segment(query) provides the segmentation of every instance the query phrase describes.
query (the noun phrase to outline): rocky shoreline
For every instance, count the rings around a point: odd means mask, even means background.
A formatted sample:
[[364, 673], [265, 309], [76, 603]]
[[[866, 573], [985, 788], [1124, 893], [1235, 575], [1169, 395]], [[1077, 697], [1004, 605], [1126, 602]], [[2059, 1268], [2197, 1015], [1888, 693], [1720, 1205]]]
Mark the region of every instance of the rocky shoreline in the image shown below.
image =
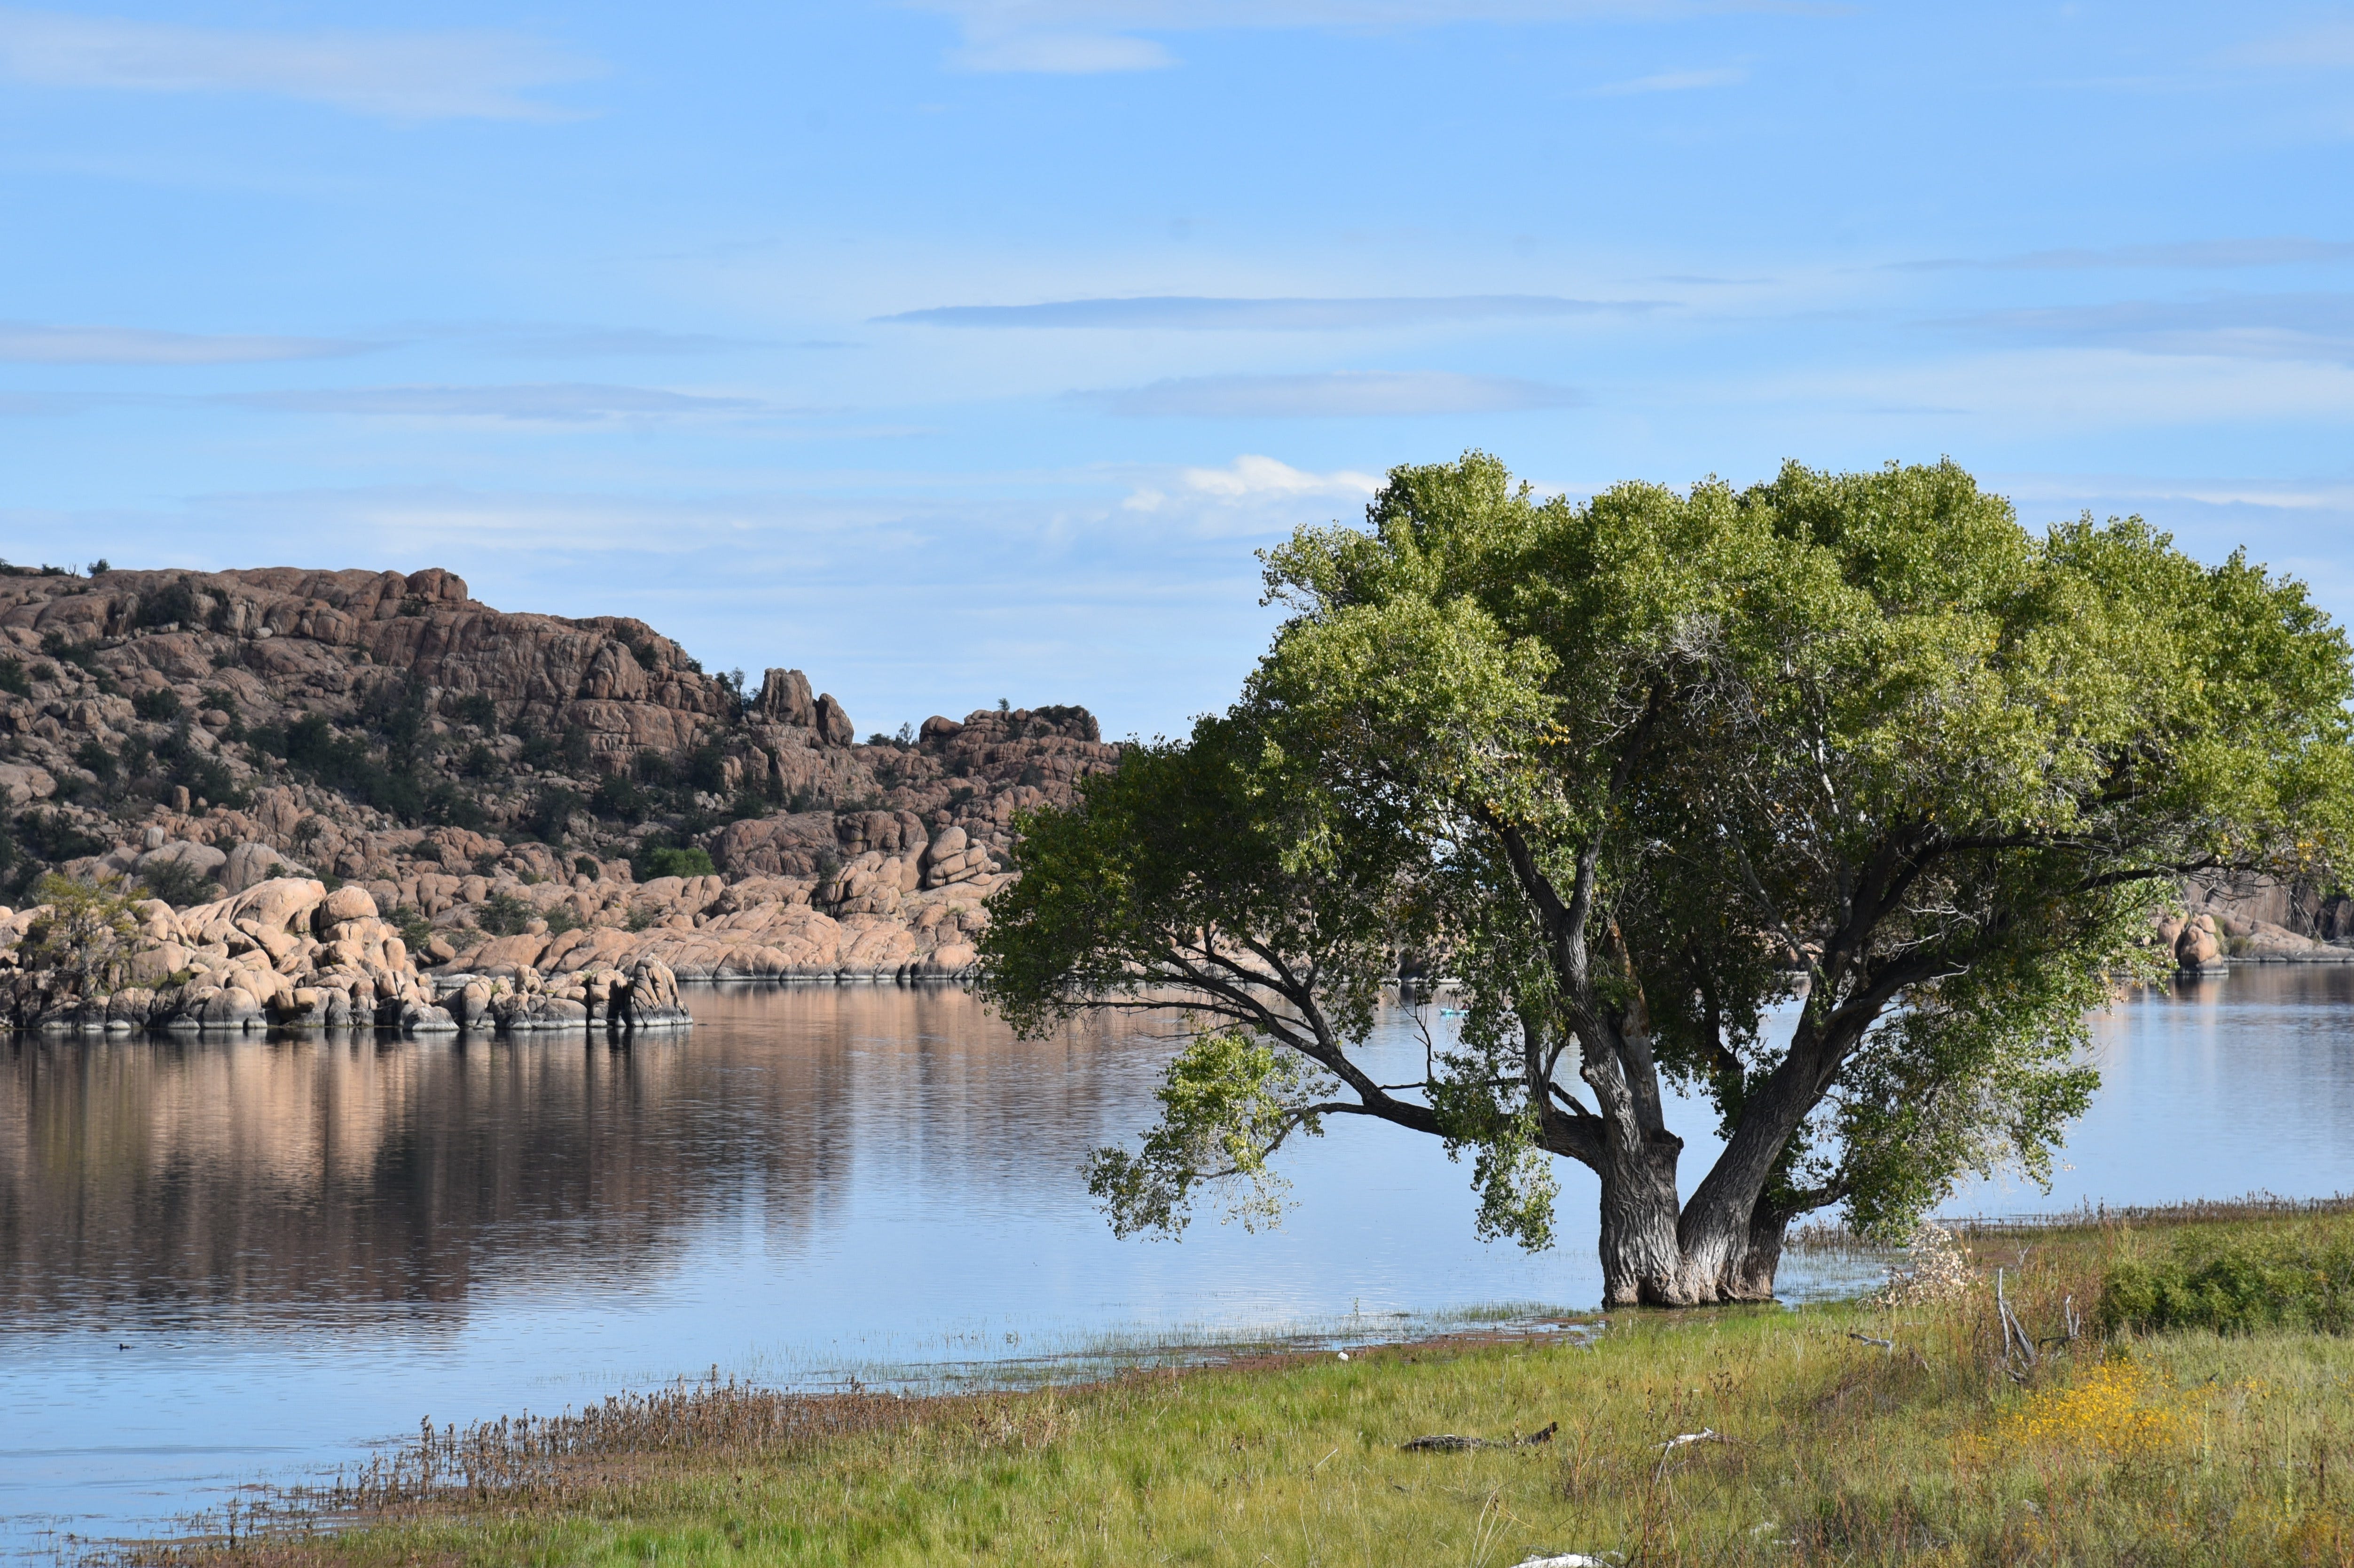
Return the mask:
[[[93, 985], [89, 974], [55, 967], [0, 969], [0, 1022], [21, 1031], [81, 1033], [240, 1033], [270, 1029], [385, 1029], [415, 1035], [485, 1029], [505, 1033], [557, 1029], [625, 1034], [692, 1023], [671, 970], [657, 959], [640, 956], [626, 968], [582, 964], [565, 976], [544, 976], [524, 966], [480, 974], [420, 971], [404, 939], [362, 889], [287, 875], [270, 878], [226, 899], [177, 911], [156, 898], [133, 902], [120, 914], [134, 923], [104, 943], [104, 980]], [[0, 910], [0, 947], [12, 958], [58, 911], [38, 905], [22, 911]]]
[[[2153, 928], [2152, 944], [2171, 954], [2178, 972], [2212, 971], [2241, 964], [2354, 964], [2354, 948], [2308, 937], [2274, 921], [2232, 913], [2227, 903], [2223, 908], [2199, 907], [2185, 915], [2162, 917]], [[2263, 889], [2224, 891], [2225, 899], [2260, 897]], [[2201, 890], [2194, 885], [2190, 896], [2199, 898]]]
[[[0, 903], [36, 904], [41, 874], [150, 893], [175, 921], [289, 877], [365, 895], [411, 959], [422, 1007], [462, 1008], [468, 975], [520, 995], [569, 992], [593, 976], [666, 973], [675, 980], [943, 980], [968, 973], [1023, 810], [1070, 803], [1079, 779], [1117, 764], [1092, 715], [1075, 706], [985, 708], [858, 740], [843, 705], [795, 670], [708, 673], [674, 641], [627, 617], [575, 620], [491, 609], [448, 571], [111, 571], [97, 577], [0, 569]], [[0, 984], [19, 984], [16, 939], [0, 927]]]

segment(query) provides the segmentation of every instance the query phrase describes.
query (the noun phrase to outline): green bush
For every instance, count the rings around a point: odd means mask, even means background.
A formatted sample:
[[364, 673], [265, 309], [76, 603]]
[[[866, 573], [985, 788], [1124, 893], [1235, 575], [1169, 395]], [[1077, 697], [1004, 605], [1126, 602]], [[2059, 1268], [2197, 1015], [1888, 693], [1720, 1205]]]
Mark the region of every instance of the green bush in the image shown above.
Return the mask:
[[179, 578], [143, 597], [131, 623], [134, 628], [158, 628], [171, 624], [192, 626], [200, 619], [197, 601], [191, 585], [184, 578]]
[[489, 896], [477, 914], [476, 924], [482, 930], [493, 936], [514, 936], [522, 933], [537, 914], [532, 906], [514, 894], [503, 891]]
[[642, 790], [626, 776], [614, 774], [600, 779], [589, 804], [597, 815], [634, 824], [644, 820], [652, 809], [652, 803]]
[[140, 718], [153, 722], [166, 722], [179, 717], [183, 710], [182, 701], [172, 688], [165, 686], [142, 691], [133, 698], [134, 711]]
[[576, 792], [559, 785], [547, 785], [542, 787], [525, 820], [525, 825], [534, 836], [546, 842], [560, 843], [566, 837], [571, 819], [585, 805], [582, 797]]
[[139, 883], [148, 896], [162, 900], [176, 909], [212, 901], [222, 896], [222, 889], [208, 875], [178, 860], [158, 860], [151, 863], [139, 873]]
[[16, 841], [41, 861], [55, 863], [99, 853], [111, 846], [107, 842], [82, 831], [72, 820], [55, 810], [28, 810], [16, 818], [14, 835]]
[[31, 690], [30, 679], [23, 659], [14, 656], [0, 659], [0, 691], [20, 696], [29, 696]]
[[119, 767], [114, 753], [103, 743], [94, 738], [83, 742], [73, 754], [76, 764], [96, 776], [101, 784], [113, 782]]
[[429, 918], [414, 906], [397, 905], [384, 917], [397, 928], [406, 946], [414, 953], [419, 951], [433, 934], [433, 928]]
[[716, 874], [716, 868], [707, 851], [700, 847], [657, 847], [646, 852], [644, 881], [667, 876], [689, 877]]
[[2161, 1257], [2126, 1259], [2106, 1272], [2097, 1318], [2103, 1328], [2152, 1330], [2200, 1328], [2228, 1335], [2279, 1326], [2340, 1334], [2354, 1327], [2354, 1224], [2340, 1223], [2217, 1233], [2200, 1229], [2184, 1235]]

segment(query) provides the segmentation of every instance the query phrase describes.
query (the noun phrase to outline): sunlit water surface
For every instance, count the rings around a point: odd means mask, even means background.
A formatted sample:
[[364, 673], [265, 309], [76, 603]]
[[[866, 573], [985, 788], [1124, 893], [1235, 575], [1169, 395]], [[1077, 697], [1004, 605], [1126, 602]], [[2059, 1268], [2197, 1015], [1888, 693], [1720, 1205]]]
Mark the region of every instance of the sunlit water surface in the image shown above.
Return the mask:
[[[1380, 1340], [1501, 1303], [1532, 1314], [1596, 1302], [1591, 1178], [1565, 1168], [1558, 1246], [1536, 1257], [1474, 1237], [1468, 1175], [1428, 1139], [1344, 1118], [1285, 1153], [1298, 1204], [1278, 1230], [1253, 1234], [1205, 1213], [1179, 1243], [1113, 1239], [1076, 1174], [1086, 1150], [1145, 1126], [1168, 1043], [1135, 1019], [1019, 1043], [960, 991], [862, 988], [691, 991], [695, 1031], [636, 1044], [330, 1041], [13, 1043], [0, 1059], [0, 1552], [160, 1527], [246, 1483], [312, 1476], [414, 1425], [557, 1408], [708, 1370], [773, 1383], [953, 1379], [991, 1361], [1077, 1369], [1090, 1352], [1257, 1334]], [[1965, 1192], [1954, 1211], [1999, 1213], [2243, 1193], [2328, 1194], [2354, 1185], [2354, 971], [2264, 968], [2122, 1003], [2096, 1025], [2105, 1091], [2076, 1133], [2052, 1195], [2000, 1186]], [[1422, 1041], [1403, 1013], [1381, 1035], [1386, 1077], [1419, 1075]], [[1788, 1291], [1844, 1287], [1800, 1258], [1784, 1275]], [[1689, 1186], [1713, 1151], [1697, 1139], [1684, 1166]]]

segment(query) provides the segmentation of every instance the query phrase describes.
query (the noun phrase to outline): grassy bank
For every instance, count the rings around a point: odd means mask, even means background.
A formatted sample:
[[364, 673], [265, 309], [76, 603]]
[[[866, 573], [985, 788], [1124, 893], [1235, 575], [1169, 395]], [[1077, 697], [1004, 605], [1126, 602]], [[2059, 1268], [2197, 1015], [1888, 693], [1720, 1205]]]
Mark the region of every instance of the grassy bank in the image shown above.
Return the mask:
[[[2354, 1299], [2354, 1213], [2213, 1208], [1966, 1234], [1969, 1275], [1958, 1295], [1905, 1304], [1613, 1315], [1589, 1343], [1460, 1340], [1135, 1376], [1078, 1389], [924, 1400], [867, 1394], [809, 1400], [722, 1385], [616, 1403], [585, 1417], [483, 1428], [421, 1443], [339, 1500], [357, 1512], [334, 1537], [240, 1544], [231, 1555], [247, 1562], [613, 1563], [1427, 1563], [1502, 1568], [1546, 1552], [1659, 1563], [2354, 1563], [2354, 1342], [2336, 1334]], [[1430, 1434], [1481, 1438], [1477, 1447], [1405, 1448]], [[1995, 1304], [1995, 1268], [2033, 1363]]]

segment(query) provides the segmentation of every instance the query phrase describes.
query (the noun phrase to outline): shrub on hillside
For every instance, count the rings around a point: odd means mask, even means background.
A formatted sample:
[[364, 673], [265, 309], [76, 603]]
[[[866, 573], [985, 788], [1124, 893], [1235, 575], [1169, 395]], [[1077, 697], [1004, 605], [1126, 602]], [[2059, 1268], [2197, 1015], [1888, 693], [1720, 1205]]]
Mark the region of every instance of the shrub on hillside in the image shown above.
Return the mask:
[[51, 971], [80, 996], [105, 995], [122, 981], [138, 928], [129, 892], [117, 877], [81, 881], [50, 874], [40, 878], [32, 891], [40, 903], [48, 906], [27, 928], [17, 948], [19, 962], [25, 969]]
[[170, 625], [194, 625], [199, 619], [197, 601], [191, 585], [184, 578], [178, 578], [145, 596], [139, 602], [131, 624], [135, 628], [156, 629]]
[[644, 872], [640, 880], [649, 880], [664, 876], [690, 877], [716, 874], [716, 867], [707, 851], [698, 846], [681, 847], [655, 847], [644, 853]]
[[600, 779], [590, 802], [591, 808], [599, 816], [633, 824], [644, 820], [652, 805], [644, 791], [625, 775], [615, 774]]
[[514, 894], [501, 891], [485, 901], [476, 916], [477, 927], [487, 933], [499, 937], [520, 935], [537, 914], [532, 906]]
[[140, 718], [152, 722], [166, 722], [179, 717], [183, 710], [182, 701], [172, 688], [165, 686], [141, 691], [133, 700], [134, 711]]
[[177, 909], [212, 901], [222, 896], [222, 888], [207, 874], [182, 862], [175, 860], [155, 860], [141, 870], [138, 880], [147, 895], [164, 901]]
[[403, 904], [396, 906], [383, 917], [395, 927], [412, 954], [420, 951], [434, 933], [429, 918], [415, 906]]
[[72, 820], [55, 810], [28, 810], [16, 818], [14, 835], [16, 842], [39, 860], [54, 863], [98, 853], [111, 847], [108, 842], [82, 831]]

